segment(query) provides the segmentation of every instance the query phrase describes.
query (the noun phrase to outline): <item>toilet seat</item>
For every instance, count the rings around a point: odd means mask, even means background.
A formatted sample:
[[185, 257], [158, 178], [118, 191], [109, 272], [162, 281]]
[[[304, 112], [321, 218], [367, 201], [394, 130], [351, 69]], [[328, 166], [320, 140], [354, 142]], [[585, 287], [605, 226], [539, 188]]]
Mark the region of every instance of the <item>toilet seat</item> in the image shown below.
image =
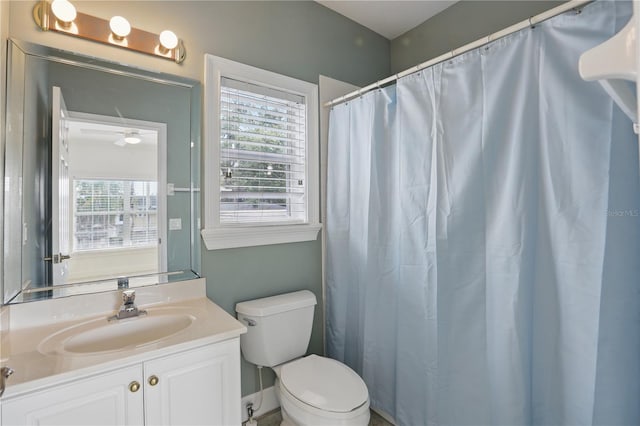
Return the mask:
[[291, 394], [281, 385], [280, 380], [276, 377], [275, 387], [277, 396], [280, 403], [283, 420], [282, 426], [300, 425], [315, 426], [368, 426], [370, 418], [369, 401], [354, 410], [347, 413], [338, 413], [318, 409], [302, 402]]
[[281, 366], [279, 370], [279, 377], [281, 385], [286, 389], [289, 394], [297, 399], [302, 403], [323, 411], [337, 413], [347, 413], [357, 409], [368, 402], [368, 392], [364, 381], [349, 367], [335, 360], [314, 355], [305, 357]]

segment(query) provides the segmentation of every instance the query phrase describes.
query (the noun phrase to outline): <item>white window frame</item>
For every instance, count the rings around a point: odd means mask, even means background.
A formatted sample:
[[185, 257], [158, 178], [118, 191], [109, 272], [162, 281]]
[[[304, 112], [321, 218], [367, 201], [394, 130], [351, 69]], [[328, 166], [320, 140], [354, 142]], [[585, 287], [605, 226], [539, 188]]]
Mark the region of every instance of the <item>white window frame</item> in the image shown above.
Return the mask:
[[[321, 227], [319, 220], [319, 150], [318, 127], [318, 87], [314, 84], [205, 53], [204, 146], [204, 228], [200, 231], [207, 250], [276, 244], [316, 240]], [[220, 87], [221, 77], [225, 77], [289, 92], [305, 97], [307, 110], [306, 125], [306, 170], [305, 187], [307, 220], [304, 224], [259, 223], [255, 224], [220, 224], [220, 217]]]

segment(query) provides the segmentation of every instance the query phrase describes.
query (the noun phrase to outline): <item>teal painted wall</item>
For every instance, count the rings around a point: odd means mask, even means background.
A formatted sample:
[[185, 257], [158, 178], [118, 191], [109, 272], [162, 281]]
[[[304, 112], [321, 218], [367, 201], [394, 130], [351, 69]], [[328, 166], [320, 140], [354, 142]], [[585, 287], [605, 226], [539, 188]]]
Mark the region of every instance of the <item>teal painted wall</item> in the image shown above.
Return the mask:
[[395, 39], [391, 41], [390, 60], [391, 72], [396, 73], [455, 49], [547, 10], [557, 6], [564, 2], [543, 0], [531, 1], [471, 1], [467, 0], [459, 2]]
[[[314, 83], [318, 82], [320, 74], [361, 86], [389, 75], [389, 40], [312, 1], [78, 1], [73, 2], [80, 12], [107, 18], [116, 13], [127, 17], [135, 27], [158, 33], [168, 25], [184, 40], [187, 50], [187, 59], [180, 65], [164, 60], [51, 32], [42, 33], [32, 21], [31, 10], [36, 1], [11, 1], [9, 37], [60, 48], [144, 68], [183, 76], [203, 81], [205, 52]], [[311, 242], [228, 250], [208, 251], [202, 246], [201, 265], [202, 274], [207, 280], [207, 295], [232, 314], [236, 302], [301, 289], [308, 289], [316, 293], [318, 302], [309, 352], [322, 353], [321, 244], [319, 240]], [[246, 395], [257, 390], [256, 368], [242, 361], [242, 394]], [[273, 384], [273, 375], [270, 371], [265, 376], [265, 387]]]

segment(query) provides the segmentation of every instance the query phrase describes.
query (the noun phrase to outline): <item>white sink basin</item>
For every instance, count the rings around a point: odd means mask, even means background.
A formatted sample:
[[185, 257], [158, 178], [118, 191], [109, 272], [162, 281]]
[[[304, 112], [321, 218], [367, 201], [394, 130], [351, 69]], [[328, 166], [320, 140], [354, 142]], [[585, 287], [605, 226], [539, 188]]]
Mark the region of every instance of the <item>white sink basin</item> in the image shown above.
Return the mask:
[[185, 331], [192, 325], [196, 317], [186, 310], [176, 309], [160, 309], [148, 309], [147, 315], [109, 322], [106, 317], [83, 322], [64, 329], [44, 339], [40, 344], [38, 348], [41, 353], [49, 354], [91, 355], [132, 349], [158, 342]]

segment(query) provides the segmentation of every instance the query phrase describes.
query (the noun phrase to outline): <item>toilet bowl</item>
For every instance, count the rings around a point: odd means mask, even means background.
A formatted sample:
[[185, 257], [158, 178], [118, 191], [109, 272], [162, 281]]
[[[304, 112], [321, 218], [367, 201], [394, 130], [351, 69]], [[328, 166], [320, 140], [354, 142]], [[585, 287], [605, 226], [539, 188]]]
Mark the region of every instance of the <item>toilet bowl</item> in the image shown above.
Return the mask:
[[308, 356], [273, 368], [277, 376], [275, 387], [276, 393], [280, 402], [283, 419], [283, 425], [323, 425], [327, 426], [368, 425], [370, 416], [368, 392], [365, 384], [355, 372], [345, 365], [335, 360], [314, 355]]
[[282, 408], [283, 425], [362, 426], [367, 425], [370, 417], [368, 391], [365, 383], [351, 368], [335, 360], [315, 355], [303, 356], [307, 350], [311, 335], [316, 297], [311, 291], [301, 291], [237, 303], [236, 308], [238, 319], [247, 325], [247, 332], [240, 337], [242, 354], [247, 361], [258, 366], [272, 367], [277, 375], [275, 389]]

